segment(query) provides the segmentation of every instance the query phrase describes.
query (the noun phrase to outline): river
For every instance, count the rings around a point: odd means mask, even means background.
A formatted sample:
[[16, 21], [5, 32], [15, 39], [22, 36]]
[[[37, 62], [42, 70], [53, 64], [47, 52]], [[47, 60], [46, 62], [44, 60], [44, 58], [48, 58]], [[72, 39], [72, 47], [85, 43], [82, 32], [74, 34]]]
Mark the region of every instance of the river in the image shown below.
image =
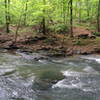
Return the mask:
[[[100, 100], [100, 56], [95, 55], [85, 56], [78, 56], [62, 58], [56, 58], [40, 59], [35, 59], [33, 58], [39, 57], [41, 58], [41, 55], [36, 53], [29, 54], [25, 53], [15, 52], [17, 53], [1, 52], [0, 53], [0, 100]], [[39, 73], [44, 72], [44, 73], [49, 70], [53, 73], [60, 72], [64, 77], [64, 78], [58, 81], [53, 84], [48, 88], [44, 89], [35, 88], [35, 80], [37, 76], [42, 75]], [[46, 84], [44, 83], [43, 83], [44, 85]]]

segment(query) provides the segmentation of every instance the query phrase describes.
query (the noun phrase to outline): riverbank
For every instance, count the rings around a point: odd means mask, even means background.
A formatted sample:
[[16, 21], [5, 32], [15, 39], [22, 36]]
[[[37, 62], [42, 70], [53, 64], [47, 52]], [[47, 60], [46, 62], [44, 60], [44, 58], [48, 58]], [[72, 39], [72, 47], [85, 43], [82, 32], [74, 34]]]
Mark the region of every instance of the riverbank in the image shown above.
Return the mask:
[[84, 39], [70, 38], [70, 37], [59, 34], [58, 36], [58, 34], [52, 35], [52, 34], [48, 36], [41, 35], [37, 36], [38, 35], [33, 36], [29, 35], [25, 37], [21, 37], [19, 36], [16, 43], [12, 42], [14, 41], [14, 35], [10, 34], [9, 35], [7, 34], [1, 34], [0, 37], [0, 47], [1, 49], [14, 50], [20, 49], [21, 51], [32, 52], [40, 52], [45, 54], [49, 56], [64, 56], [81, 55], [96, 54], [100, 54], [100, 37], [96, 37], [95, 39], [87, 38], [89, 39]]

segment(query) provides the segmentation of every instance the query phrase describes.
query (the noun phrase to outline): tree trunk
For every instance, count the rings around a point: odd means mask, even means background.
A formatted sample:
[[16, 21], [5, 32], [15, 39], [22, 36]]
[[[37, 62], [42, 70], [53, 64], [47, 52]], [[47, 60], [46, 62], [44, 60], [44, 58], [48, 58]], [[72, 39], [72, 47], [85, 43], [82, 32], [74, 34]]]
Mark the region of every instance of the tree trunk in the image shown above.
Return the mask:
[[90, 19], [91, 6], [90, 7], [91, 3], [90, 1], [92, 0], [86, 0], [87, 12], [87, 16], [89, 21]]
[[45, 36], [46, 32], [45, 21], [45, 17], [43, 17], [43, 23], [42, 21], [43, 28], [42, 26], [43, 30], [43, 33]]
[[70, 37], [73, 37], [73, 0], [70, 0]]
[[15, 33], [14, 43], [12, 44], [15, 44], [17, 40], [18, 36], [18, 32], [20, 28], [20, 25], [23, 13], [21, 16], [20, 14], [20, 17], [18, 21], [17, 27]]
[[78, 13], [78, 22], [80, 25], [81, 21], [81, 0], [79, 0], [78, 3], [79, 10]]
[[[46, 34], [46, 29], [45, 16], [45, 7], [43, 10], [44, 17], [43, 15], [42, 24], [42, 31], [45, 36]], [[44, 6], [46, 3], [46, 1], [44, 0], [43, 1]]]
[[26, 2], [25, 9], [24, 20], [24, 25], [26, 26], [27, 14], [28, 4], [28, 0]]
[[98, 11], [97, 16], [97, 31], [100, 32], [100, 0], [99, 0], [98, 5], [98, 10], [97, 13]]
[[65, 0], [62, 1], [62, 6], [63, 18], [63, 23], [66, 24], [66, 11]]
[[5, 14], [6, 26], [6, 32], [9, 33], [10, 31], [9, 27], [10, 23], [10, 12], [9, 14], [10, 6], [10, 0], [5, 0]]

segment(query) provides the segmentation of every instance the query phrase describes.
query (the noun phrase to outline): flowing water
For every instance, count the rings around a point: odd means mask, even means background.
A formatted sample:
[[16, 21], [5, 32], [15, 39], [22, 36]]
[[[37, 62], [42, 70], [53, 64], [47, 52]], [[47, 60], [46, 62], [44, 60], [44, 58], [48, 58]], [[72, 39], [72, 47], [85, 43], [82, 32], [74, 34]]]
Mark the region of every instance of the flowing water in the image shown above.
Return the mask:
[[[0, 55], [0, 100], [100, 100], [100, 56], [81, 56], [61, 58], [57, 58], [41, 59], [36, 60], [33, 58], [37, 57], [41, 56], [41, 55], [33, 53], [34, 54], [15, 53], [7, 53], [1, 52]], [[46, 89], [42, 90], [44, 89], [35, 88], [35, 84], [34, 83], [37, 76], [42, 72], [44, 72], [48, 70], [53, 71], [60, 72], [66, 77], [51, 85], [53, 86], [49, 87], [51, 88]]]

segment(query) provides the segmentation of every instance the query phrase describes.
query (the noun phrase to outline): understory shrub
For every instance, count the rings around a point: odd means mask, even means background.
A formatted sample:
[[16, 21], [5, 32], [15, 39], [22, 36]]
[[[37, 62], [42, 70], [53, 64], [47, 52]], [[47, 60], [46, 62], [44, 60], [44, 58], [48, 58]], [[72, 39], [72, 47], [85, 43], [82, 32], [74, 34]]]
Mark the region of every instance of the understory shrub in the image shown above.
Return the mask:
[[64, 34], [69, 32], [69, 29], [67, 25], [63, 24], [56, 24], [54, 25], [53, 25], [49, 27], [51, 31], [56, 32], [54, 33]]

